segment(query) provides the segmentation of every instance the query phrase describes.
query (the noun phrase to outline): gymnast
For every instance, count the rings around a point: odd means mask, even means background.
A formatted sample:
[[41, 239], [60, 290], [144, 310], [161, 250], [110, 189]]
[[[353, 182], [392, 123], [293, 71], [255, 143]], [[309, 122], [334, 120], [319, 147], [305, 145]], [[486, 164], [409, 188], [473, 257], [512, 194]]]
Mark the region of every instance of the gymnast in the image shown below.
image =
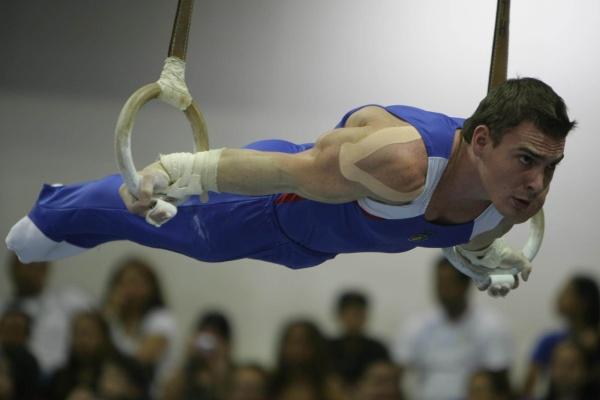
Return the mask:
[[[208, 263], [247, 258], [277, 263], [294, 269], [315, 266], [342, 253], [369, 252], [401, 253], [417, 247], [450, 248], [470, 267], [469, 275], [474, 278], [486, 277], [495, 270], [507, 269], [514, 277], [514, 284], [490, 286], [490, 280], [480, 279], [478, 287], [495, 295], [505, 295], [532, 272], [530, 261], [518, 250], [512, 249], [500, 238], [515, 224], [525, 222], [542, 208], [557, 164], [563, 157], [566, 136], [576, 123], [569, 120], [564, 102], [548, 85], [534, 78], [510, 79], [489, 92], [469, 119], [464, 120], [408, 106], [363, 106], [348, 112], [334, 129], [322, 135], [314, 144], [295, 144], [281, 140], [260, 140], [241, 149], [224, 148], [192, 153], [166, 154], [142, 170], [139, 193], [131, 194], [118, 174], [82, 184], [45, 186], [32, 210], [12, 228], [5, 242], [24, 262], [51, 260], [73, 255], [106, 242], [125, 239], [150, 247], [167, 249]], [[180, 199], [175, 217], [155, 207], [157, 193], [169, 199]]]

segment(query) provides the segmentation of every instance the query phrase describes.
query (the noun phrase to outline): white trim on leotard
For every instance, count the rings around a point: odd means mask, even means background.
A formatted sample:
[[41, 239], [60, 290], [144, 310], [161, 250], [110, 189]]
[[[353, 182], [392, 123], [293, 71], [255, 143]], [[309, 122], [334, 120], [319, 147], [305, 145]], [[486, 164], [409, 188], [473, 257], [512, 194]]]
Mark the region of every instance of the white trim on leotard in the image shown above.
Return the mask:
[[[429, 157], [427, 173], [425, 186], [421, 194], [411, 202], [405, 205], [393, 205], [387, 204], [368, 198], [359, 199], [357, 202], [363, 210], [372, 215], [385, 219], [406, 219], [415, 217], [424, 214], [435, 190], [447, 165], [448, 159], [441, 157]], [[497, 226], [503, 218], [492, 203], [487, 209], [474, 220], [473, 227], [471, 234], [470, 239]]]

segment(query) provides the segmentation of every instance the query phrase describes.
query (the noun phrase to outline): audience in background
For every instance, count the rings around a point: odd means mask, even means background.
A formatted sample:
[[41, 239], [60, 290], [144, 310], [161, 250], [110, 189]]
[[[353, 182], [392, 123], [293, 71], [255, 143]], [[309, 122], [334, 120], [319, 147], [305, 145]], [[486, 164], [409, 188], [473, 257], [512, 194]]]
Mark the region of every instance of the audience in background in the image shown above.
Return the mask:
[[346, 385], [355, 382], [365, 366], [375, 360], [389, 358], [388, 349], [380, 342], [365, 335], [365, 329], [368, 319], [369, 301], [366, 295], [357, 291], [348, 291], [341, 294], [337, 301], [336, 309], [337, 319], [341, 328], [341, 335], [329, 341], [330, 353], [334, 370], [343, 380]]
[[139, 258], [131, 257], [118, 264], [109, 280], [103, 305], [103, 312], [109, 324], [113, 341], [117, 349], [123, 354], [136, 360], [145, 371], [148, 378], [153, 381], [155, 390], [157, 390], [157, 384], [164, 376], [172, 359], [171, 355], [176, 328], [175, 319], [165, 302], [163, 293], [159, 279], [156, 273], [147, 261]]
[[288, 323], [282, 331], [277, 352], [277, 363], [272, 377], [271, 388], [272, 397], [277, 400], [336, 400], [342, 398], [342, 390], [339, 378], [334, 374], [326, 340], [317, 326], [309, 320], [295, 320]]
[[201, 315], [188, 342], [182, 367], [169, 379], [165, 388], [165, 399], [172, 400], [189, 400], [193, 399], [206, 400], [224, 400], [230, 382], [234, 366], [232, 359], [232, 329], [228, 318], [222, 313], [218, 311], [211, 311]]
[[398, 370], [397, 367], [388, 359], [382, 358], [377, 360], [371, 360], [369, 363], [363, 364], [361, 369], [358, 373], [357, 378], [351, 390], [346, 394], [346, 399], [351, 400], [402, 400]]
[[474, 372], [471, 376], [468, 385], [468, 391], [467, 400], [515, 400], [516, 398], [513, 392], [511, 384], [506, 374], [482, 369]]
[[[413, 316], [406, 320], [394, 346], [395, 365], [391, 362], [385, 345], [365, 334], [369, 310], [369, 299], [363, 292], [352, 290], [341, 293], [336, 302], [336, 314], [340, 335], [327, 341], [317, 325], [309, 320], [292, 320], [282, 330], [277, 348], [276, 364], [270, 373], [258, 364], [236, 365], [233, 356], [232, 328], [229, 319], [222, 312], [210, 311], [200, 316], [187, 343], [181, 367], [174, 372], [161, 390], [158, 378], [168, 371], [176, 328], [173, 315], [166, 305], [158, 276], [147, 262], [138, 258], [128, 258], [116, 266], [107, 286], [102, 311], [92, 311], [90, 299], [75, 290], [52, 292], [47, 287], [48, 263], [21, 264], [13, 254], [9, 263], [14, 295], [0, 306], [0, 400], [147, 400], [408, 400], [415, 399], [516, 400], [508, 375], [513, 353], [512, 337], [504, 321], [492, 312], [470, 304], [470, 280], [455, 269], [443, 258], [435, 263], [433, 284], [437, 308], [428, 313]], [[535, 346], [520, 400], [600, 400], [600, 291], [595, 280], [589, 276], [575, 275], [562, 288], [556, 302], [557, 310], [565, 323], [564, 328], [543, 335]], [[402, 395], [402, 386], [409, 388], [407, 397]], [[406, 385], [406, 377], [413, 377], [412, 385]]]
[[563, 341], [569, 339], [579, 343], [589, 356], [595, 359], [596, 378], [600, 379], [600, 375], [597, 370], [598, 358], [600, 351], [600, 293], [597, 282], [593, 278], [583, 275], [574, 275], [566, 283], [559, 293], [556, 303], [556, 310], [564, 322], [564, 326], [560, 329], [546, 333], [538, 341], [534, 348], [526, 376], [524, 387], [522, 393], [524, 397], [530, 398], [547, 391], [547, 376], [551, 358], [554, 348]]
[[70, 319], [73, 314], [78, 311], [88, 309], [92, 306], [92, 300], [81, 291], [73, 288], [57, 290], [52, 290], [47, 287], [48, 276], [51, 269], [50, 264], [46, 262], [26, 264], [21, 263], [14, 253], [10, 253], [8, 264], [9, 268], [9, 277], [12, 284], [13, 294], [0, 307], [0, 311], [7, 308], [23, 310], [31, 318], [32, 324], [29, 339], [29, 347], [37, 359], [43, 372], [46, 376], [66, 361], [68, 343], [67, 342]]
[[408, 373], [416, 375], [416, 379], [408, 397], [412, 399], [441, 400], [466, 398], [467, 393], [467, 385], [469, 377], [474, 371], [484, 368], [498, 373], [507, 374], [512, 361], [513, 341], [505, 322], [492, 312], [475, 306], [469, 302], [469, 296], [471, 284], [470, 279], [458, 271], [444, 258], [439, 258], [433, 271], [433, 280], [438, 307], [429, 313], [416, 315], [410, 318], [397, 338], [394, 350], [395, 359], [401, 370], [401, 379]]
[[27, 345], [31, 328], [31, 320], [29, 316], [19, 309], [6, 309], [0, 317], [0, 359], [3, 370], [3, 378], [11, 380], [9, 384], [5, 384], [3, 389], [6, 395], [21, 400], [37, 399], [40, 392], [41, 377], [39, 364], [34, 356], [30, 351]]
[[259, 365], [255, 364], [248, 364], [236, 367], [231, 374], [231, 379], [227, 388], [225, 400], [269, 400], [268, 393], [269, 375], [265, 369]]
[[580, 343], [573, 340], [565, 340], [556, 345], [552, 351], [549, 369], [550, 380], [548, 393], [542, 398], [545, 400], [597, 400], [600, 396], [600, 384], [594, 375], [592, 365], [593, 361], [587, 349], [583, 347]]

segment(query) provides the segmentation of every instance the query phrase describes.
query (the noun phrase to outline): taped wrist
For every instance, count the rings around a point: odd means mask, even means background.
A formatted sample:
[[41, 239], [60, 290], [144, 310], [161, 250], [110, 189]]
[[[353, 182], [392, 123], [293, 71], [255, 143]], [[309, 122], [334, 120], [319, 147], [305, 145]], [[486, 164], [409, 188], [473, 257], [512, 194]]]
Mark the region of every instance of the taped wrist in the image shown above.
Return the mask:
[[169, 177], [169, 186], [166, 190], [165, 194], [170, 197], [177, 199], [182, 199], [195, 194], [203, 195], [209, 191], [218, 192], [217, 181], [217, 174], [218, 164], [223, 148], [219, 149], [192, 153], [173, 153], [160, 156], [160, 163], [163, 168]]
[[472, 264], [483, 267], [493, 269], [500, 267], [502, 261], [505, 253], [507, 246], [502, 239], [496, 239], [486, 248], [478, 250], [468, 250], [461, 246], [456, 246], [456, 251], [471, 262]]

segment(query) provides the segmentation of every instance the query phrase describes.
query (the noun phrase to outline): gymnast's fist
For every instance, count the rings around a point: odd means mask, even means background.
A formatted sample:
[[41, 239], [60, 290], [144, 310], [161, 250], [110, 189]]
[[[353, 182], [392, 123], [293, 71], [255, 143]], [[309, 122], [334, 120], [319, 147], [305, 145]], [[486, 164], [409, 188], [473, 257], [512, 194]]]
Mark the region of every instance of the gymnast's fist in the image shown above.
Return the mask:
[[[169, 185], [169, 176], [164, 169], [159, 161], [151, 164], [139, 172], [140, 178], [140, 184], [138, 193], [132, 194], [124, 183], [119, 190], [120, 195], [125, 205], [129, 211], [140, 216], [149, 217], [148, 213], [155, 208], [157, 195], [164, 193]], [[150, 217], [157, 222], [164, 221], [170, 216], [166, 215], [153, 215]]]

